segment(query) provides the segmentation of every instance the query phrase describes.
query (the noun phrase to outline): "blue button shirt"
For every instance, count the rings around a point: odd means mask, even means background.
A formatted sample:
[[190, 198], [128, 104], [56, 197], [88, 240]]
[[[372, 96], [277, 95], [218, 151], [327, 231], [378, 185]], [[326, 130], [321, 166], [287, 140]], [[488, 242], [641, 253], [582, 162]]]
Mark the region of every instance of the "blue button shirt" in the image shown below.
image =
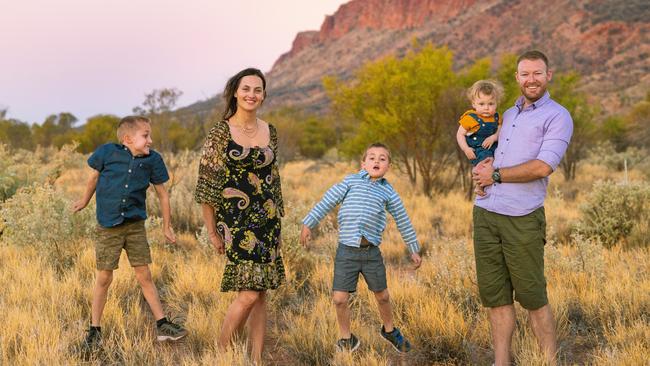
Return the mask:
[[150, 184], [161, 184], [167, 181], [169, 177], [165, 164], [160, 154], [155, 151], [151, 150], [149, 155], [141, 156], [133, 156], [125, 145], [110, 143], [101, 146], [89, 157], [88, 162], [90, 167], [100, 172], [96, 188], [97, 218], [100, 225], [104, 227], [113, 227], [123, 223], [125, 219], [137, 220], [146, 218], [146, 191]]

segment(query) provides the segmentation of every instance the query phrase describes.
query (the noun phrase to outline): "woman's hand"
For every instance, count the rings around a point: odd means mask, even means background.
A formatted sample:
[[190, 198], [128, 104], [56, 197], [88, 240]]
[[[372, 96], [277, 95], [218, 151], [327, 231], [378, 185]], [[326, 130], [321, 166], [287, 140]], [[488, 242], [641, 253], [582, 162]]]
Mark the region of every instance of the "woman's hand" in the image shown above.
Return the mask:
[[224, 254], [225, 252], [225, 246], [223, 240], [220, 235], [219, 235], [215, 232], [210, 232], [212, 233], [208, 233], [208, 234], [210, 241], [215, 248], [218, 254]]

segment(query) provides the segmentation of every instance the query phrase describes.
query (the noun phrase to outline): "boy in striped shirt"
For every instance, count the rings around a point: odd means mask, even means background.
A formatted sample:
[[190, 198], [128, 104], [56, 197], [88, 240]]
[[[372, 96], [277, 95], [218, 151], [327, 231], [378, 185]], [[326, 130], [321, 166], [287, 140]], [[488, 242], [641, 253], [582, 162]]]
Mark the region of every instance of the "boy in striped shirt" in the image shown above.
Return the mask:
[[335, 259], [333, 289], [333, 302], [336, 308], [340, 337], [336, 345], [339, 351], [355, 351], [361, 343], [350, 331], [350, 312], [348, 305], [350, 294], [356, 291], [359, 273], [363, 275], [369, 289], [374, 292], [383, 324], [380, 334], [393, 345], [398, 352], [408, 352], [411, 347], [398, 328], [393, 326], [392, 308], [386, 281], [386, 271], [379, 247], [386, 224], [386, 210], [394, 217], [398, 228], [409, 250], [416, 269], [420, 266], [419, 246], [415, 232], [407, 215], [400, 197], [384, 177], [390, 166], [390, 151], [384, 144], [374, 143], [367, 148], [362, 159], [361, 169], [358, 173], [346, 176], [343, 181], [331, 187], [304, 219], [300, 240], [306, 248], [311, 238], [311, 231], [336, 205], [341, 204], [337, 219], [339, 226], [338, 246]]

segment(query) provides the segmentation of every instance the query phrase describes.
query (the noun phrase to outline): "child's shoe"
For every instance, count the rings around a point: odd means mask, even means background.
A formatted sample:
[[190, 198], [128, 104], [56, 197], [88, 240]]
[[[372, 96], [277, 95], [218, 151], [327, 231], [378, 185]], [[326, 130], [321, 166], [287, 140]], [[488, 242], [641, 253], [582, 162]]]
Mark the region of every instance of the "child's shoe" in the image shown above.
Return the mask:
[[347, 339], [343, 338], [338, 340], [337, 343], [337, 351], [342, 352], [347, 351], [352, 352], [356, 350], [360, 346], [360, 342], [358, 338], [353, 334], [351, 334], [350, 338]]
[[92, 326], [87, 330], [87, 334], [86, 337], [84, 341], [84, 347], [89, 350], [93, 350], [96, 349], [101, 346], [101, 331], [99, 327], [92, 327]]
[[157, 326], [156, 332], [158, 341], [165, 341], [169, 340], [174, 341], [178, 340], [186, 336], [189, 333], [184, 328], [176, 324], [169, 321], [164, 321], [161, 325]]
[[380, 332], [383, 338], [390, 342], [391, 344], [398, 352], [403, 353], [409, 352], [411, 348], [410, 342], [404, 338], [399, 329], [395, 327], [392, 332], [388, 333], [385, 330], [383, 324]]

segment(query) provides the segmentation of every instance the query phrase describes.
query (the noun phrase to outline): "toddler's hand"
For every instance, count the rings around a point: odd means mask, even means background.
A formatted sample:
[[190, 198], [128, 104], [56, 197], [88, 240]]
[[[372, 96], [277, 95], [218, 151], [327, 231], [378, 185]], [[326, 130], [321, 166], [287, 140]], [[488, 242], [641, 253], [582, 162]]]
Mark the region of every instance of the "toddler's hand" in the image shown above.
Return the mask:
[[495, 135], [491, 135], [484, 140], [482, 144], [482, 147], [486, 149], [490, 149], [492, 146], [497, 140], [497, 136]]
[[176, 242], [176, 237], [174, 232], [172, 228], [171, 227], [167, 227], [165, 228], [164, 229], [164, 235], [167, 241], [173, 244], [177, 243]]
[[303, 225], [300, 235], [300, 243], [304, 246], [302, 247], [308, 248], [309, 241], [311, 240], [311, 231], [309, 227], [305, 225]]
[[468, 159], [471, 160], [477, 159], [474, 151], [472, 148], [466, 148], [468, 149], [464, 149], [463, 151]]
[[422, 260], [419, 254], [417, 253], [412, 253], [411, 256], [411, 258], [414, 264], [414, 269], [416, 269], [417, 270], [421, 265]]

